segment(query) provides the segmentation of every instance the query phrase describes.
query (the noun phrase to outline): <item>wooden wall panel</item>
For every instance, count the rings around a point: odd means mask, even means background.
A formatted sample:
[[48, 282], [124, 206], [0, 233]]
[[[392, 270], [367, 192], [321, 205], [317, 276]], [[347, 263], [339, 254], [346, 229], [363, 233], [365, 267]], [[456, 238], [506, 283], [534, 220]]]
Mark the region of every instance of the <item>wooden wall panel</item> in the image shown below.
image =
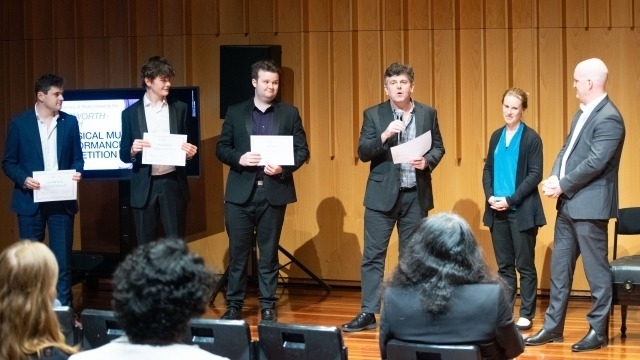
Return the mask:
[[408, 21], [406, 23], [406, 28], [410, 30], [424, 30], [433, 28], [432, 21], [432, 17], [431, 4], [432, 0], [407, 0], [406, 4], [406, 16]]
[[[4, 80], [0, 136], [4, 138], [10, 117], [33, 105], [33, 81], [44, 72], [56, 71], [67, 77], [67, 88], [139, 87], [139, 67], [151, 55], [167, 56], [177, 70], [173, 85], [198, 85], [201, 90], [202, 177], [189, 181], [194, 198], [190, 204], [187, 242], [219, 273], [226, 267], [228, 241], [223, 224], [223, 194], [228, 169], [215, 159], [215, 146], [222, 125], [219, 109], [219, 49], [220, 45], [280, 44], [283, 49], [282, 98], [300, 108], [313, 156], [295, 175], [299, 201], [288, 208], [281, 244], [323, 278], [350, 284], [359, 280], [359, 265], [363, 243], [363, 195], [370, 164], [358, 161], [356, 153], [363, 109], [385, 100], [382, 74], [389, 63], [397, 61], [413, 64], [416, 78], [414, 98], [437, 108], [446, 150], [445, 158], [433, 174], [435, 211], [457, 211], [469, 221], [491, 265], [495, 267], [489, 230], [480, 223], [485, 200], [480, 181], [489, 134], [503, 123], [500, 106], [501, 95], [508, 86], [519, 86], [529, 92], [529, 106], [524, 120], [541, 134], [544, 145], [544, 176], [548, 176], [552, 164], [567, 135], [571, 118], [578, 108], [571, 82], [575, 63], [589, 57], [601, 57], [610, 68], [609, 94], [626, 118], [627, 136], [620, 173], [620, 205], [633, 206], [640, 204], [640, 190], [636, 187], [640, 171], [635, 161], [640, 145], [634, 138], [640, 128], [634, 117], [640, 106], [633, 95], [639, 92], [640, 31], [636, 27], [640, 9], [639, 0], [400, 0], [192, 0], [64, 0], [48, 3], [31, 0], [1, 2], [0, 69]], [[81, 208], [76, 233], [84, 249], [111, 250], [117, 247], [117, 239], [96, 239], [101, 236], [116, 237], [113, 232], [97, 230], [102, 219], [112, 212], [114, 184], [87, 181], [81, 185]], [[552, 245], [556, 202], [545, 198], [543, 203], [549, 224], [538, 233], [537, 260], [541, 288], [548, 288], [549, 262]], [[0, 194], [1, 248], [18, 238], [15, 217], [8, 209], [12, 184], [2, 176]], [[391, 271], [397, 262], [397, 235], [393, 233], [386, 270]], [[588, 289], [580, 266], [573, 289]], [[621, 255], [640, 251], [640, 245], [622, 244]], [[287, 267], [285, 276], [305, 277], [299, 269]]]
[[[566, 10], [565, 1], [549, 0], [534, 0], [534, 14], [533, 12], [534, 19], [533, 21], [537, 26], [547, 28], [559, 28], [565, 25], [565, 15]], [[514, 6], [514, 11], [518, 11], [517, 10]]]
[[485, 22], [485, 7], [486, 0], [457, 0], [459, 8], [458, 7], [459, 25], [460, 29], [479, 29], [484, 28]]

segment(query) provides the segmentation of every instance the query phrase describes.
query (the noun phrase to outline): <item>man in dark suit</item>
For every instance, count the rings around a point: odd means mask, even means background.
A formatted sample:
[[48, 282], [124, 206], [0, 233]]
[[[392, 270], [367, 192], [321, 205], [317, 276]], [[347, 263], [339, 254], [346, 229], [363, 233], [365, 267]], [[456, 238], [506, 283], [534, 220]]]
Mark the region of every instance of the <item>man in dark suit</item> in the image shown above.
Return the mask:
[[[361, 270], [362, 294], [362, 312], [349, 322], [341, 326], [343, 331], [352, 332], [376, 328], [375, 313], [380, 313], [381, 286], [384, 274], [384, 265], [390, 237], [394, 226], [398, 227], [400, 253], [404, 249], [411, 233], [433, 207], [433, 198], [431, 180], [431, 173], [440, 162], [445, 152], [435, 109], [415, 101], [411, 97], [414, 87], [414, 75], [412, 66], [394, 63], [387, 68], [384, 75], [384, 88], [389, 100], [365, 110], [363, 123], [360, 135], [358, 153], [363, 162], [371, 162], [364, 201], [365, 210], [364, 219], [364, 249]], [[432, 146], [423, 156], [416, 157], [408, 163], [394, 164], [391, 153], [391, 147], [412, 140], [429, 131], [431, 132]]]
[[[186, 209], [190, 196], [185, 167], [181, 166], [142, 164], [142, 156], [144, 149], [153, 146], [150, 141], [143, 139], [145, 133], [188, 134], [187, 104], [168, 97], [171, 84], [169, 79], [176, 74], [167, 60], [158, 56], [150, 57], [141, 68], [142, 85], [146, 90], [142, 100], [122, 111], [122, 134], [120, 148], [120, 159], [124, 162], [133, 164], [131, 179], [130, 199], [138, 244], [144, 244], [157, 239], [157, 219], [159, 214], [162, 224], [165, 238], [185, 238]], [[185, 142], [181, 148], [190, 160], [198, 151], [195, 145]]]
[[575, 67], [573, 85], [577, 92], [576, 96], [580, 101], [580, 109], [573, 118], [570, 133], [553, 166], [551, 177], [544, 182], [543, 191], [546, 196], [557, 199], [557, 213], [554, 235], [554, 246], [551, 262], [550, 300], [543, 327], [538, 333], [524, 340], [527, 345], [537, 345], [562, 341], [568, 302], [577, 258], [582, 254], [585, 272], [590, 288], [592, 305], [587, 317], [590, 329], [584, 338], [572, 346], [572, 351], [588, 351], [606, 347], [608, 343], [607, 325], [612, 296], [612, 282], [608, 258], [608, 223], [610, 218], [617, 216], [618, 204], [618, 171], [625, 135], [623, 118], [605, 91], [608, 73], [606, 65], [599, 59], [592, 58], [581, 62]]
[[77, 118], [60, 110], [63, 102], [63, 78], [54, 74], [45, 74], [35, 82], [35, 91], [37, 99], [34, 109], [26, 111], [12, 119], [8, 129], [2, 168], [5, 173], [14, 183], [11, 210], [17, 214], [20, 239], [44, 241], [45, 235], [45, 228], [48, 227], [50, 247], [58, 262], [59, 272], [57, 287], [57, 297], [62, 305], [70, 306], [72, 298], [71, 289], [72, 282], [71, 277], [70, 262], [73, 242], [74, 218], [78, 210], [77, 200], [43, 202], [35, 203], [33, 190], [40, 190], [40, 183], [33, 178], [33, 171], [76, 170], [72, 180], [80, 182], [84, 164]]
[[[278, 266], [278, 246], [287, 204], [297, 201], [293, 177], [293, 173], [310, 157], [307, 143], [298, 108], [276, 101], [281, 70], [273, 60], [261, 60], [252, 65], [252, 83], [256, 92], [252, 99], [229, 107], [216, 148], [216, 157], [230, 167], [225, 190], [225, 224], [229, 239], [229, 264], [228, 268], [227, 307], [222, 319], [241, 319], [246, 287], [246, 277], [245, 270], [254, 237], [259, 250], [258, 271], [260, 295], [261, 319], [267, 321], [277, 321], [277, 314], [275, 309]], [[268, 163], [260, 167], [261, 155], [252, 151], [250, 140], [251, 135], [285, 135], [293, 137], [294, 165], [284, 166]]]

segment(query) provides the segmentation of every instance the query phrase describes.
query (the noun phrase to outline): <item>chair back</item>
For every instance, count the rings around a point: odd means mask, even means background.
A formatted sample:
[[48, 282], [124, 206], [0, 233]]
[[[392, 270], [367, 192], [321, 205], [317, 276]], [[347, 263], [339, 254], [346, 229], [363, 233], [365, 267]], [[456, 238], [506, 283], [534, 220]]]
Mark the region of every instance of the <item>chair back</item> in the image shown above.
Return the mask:
[[347, 349], [344, 345], [341, 331], [336, 327], [290, 324], [274, 322], [260, 322], [258, 327], [260, 359], [273, 360], [347, 360]]
[[428, 344], [412, 343], [395, 340], [390, 340], [387, 344], [387, 359], [390, 360], [482, 360], [482, 356], [479, 345], [444, 345]]
[[618, 216], [615, 223], [614, 243], [613, 252], [613, 260], [617, 259], [618, 235], [633, 235], [640, 234], [640, 207], [631, 207], [629, 208], [623, 208], [618, 210]]
[[96, 348], [106, 344], [115, 339], [125, 335], [125, 333], [120, 324], [119, 324], [113, 311], [89, 309], [84, 309], [81, 315], [83, 328], [82, 333], [82, 347], [84, 350], [88, 350]]
[[246, 321], [240, 320], [226, 320], [198, 318], [191, 320], [183, 339], [183, 343], [196, 345], [202, 349], [214, 354], [231, 359], [244, 360], [250, 360], [254, 359], [254, 344], [251, 339], [250, 328]]
[[78, 343], [78, 335], [75, 327], [74, 314], [72, 308], [68, 306], [58, 306], [53, 308], [60, 326], [60, 329], [65, 338], [65, 343], [68, 345], [73, 346]]

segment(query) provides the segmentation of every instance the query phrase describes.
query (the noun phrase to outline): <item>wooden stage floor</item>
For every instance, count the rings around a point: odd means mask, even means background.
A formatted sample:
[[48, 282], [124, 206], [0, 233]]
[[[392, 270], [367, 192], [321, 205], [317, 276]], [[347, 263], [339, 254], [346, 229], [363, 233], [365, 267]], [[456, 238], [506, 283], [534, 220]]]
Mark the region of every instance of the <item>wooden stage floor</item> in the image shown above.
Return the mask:
[[[543, 359], [547, 360], [566, 359], [640, 359], [640, 309], [629, 307], [627, 323], [627, 338], [622, 340], [620, 330], [620, 308], [616, 305], [614, 315], [610, 322], [610, 345], [605, 349], [584, 353], [571, 353], [571, 345], [581, 339], [589, 328], [585, 318], [590, 305], [589, 298], [579, 297], [570, 300], [563, 343], [556, 343], [535, 347], [526, 347], [525, 352], [517, 359]], [[322, 288], [314, 286], [280, 286], [278, 290], [279, 301], [278, 308], [278, 320], [282, 322], [330, 326], [338, 326], [350, 320], [360, 309], [360, 292], [358, 288], [335, 287], [328, 295]], [[343, 333], [344, 340], [350, 360], [379, 359], [378, 330], [370, 330], [357, 333]], [[110, 309], [111, 292], [110, 285], [101, 281], [97, 289], [91, 290], [81, 285], [74, 286], [75, 309], [87, 308]], [[256, 299], [257, 295], [255, 290], [250, 290], [243, 310], [245, 319], [250, 324], [253, 339], [257, 338], [257, 324], [259, 320], [259, 307]], [[547, 297], [539, 297], [537, 311], [532, 330], [523, 333], [524, 337], [536, 332], [541, 328], [548, 301]], [[203, 316], [209, 318], [219, 318], [226, 309], [223, 296], [219, 294]]]

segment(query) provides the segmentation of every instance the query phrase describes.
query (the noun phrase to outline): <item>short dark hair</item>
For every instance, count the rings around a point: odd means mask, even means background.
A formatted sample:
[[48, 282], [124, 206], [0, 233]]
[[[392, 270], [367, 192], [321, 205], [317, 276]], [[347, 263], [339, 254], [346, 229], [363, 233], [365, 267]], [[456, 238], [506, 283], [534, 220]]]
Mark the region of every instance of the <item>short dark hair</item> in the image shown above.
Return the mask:
[[394, 76], [403, 75], [401, 74], [407, 75], [411, 84], [413, 84], [414, 80], [414, 72], [412, 66], [407, 64], [393, 63], [385, 70], [384, 77], [385, 84], [387, 78]]
[[112, 305], [127, 336], [132, 343], [145, 344], [171, 344], [179, 341], [190, 319], [203, 314], [214, 284], [213, 274], [207, 269], [201, 257], [189, 251], [183, 240], [169, 240], [165, 239], [149, 243], [138, 247], [119, 265], [113, 276], [114, 286]]
[[280, 77], [281, 73], [281, 68], [274, 60], [269, 59], [265, 60], [259, 60], [252, 64], [251, 69], [251, 78], [258, 80], [258, 74], [260, 70], [268, 72], [277, 73]]
[[36, 80], [35, 85], [35, 93], [36, 95], [40, 92], [47, 94], [49, 90], [53, 87], [57, 87], [62, 89], [64, 85], [64, 78], [56, 74], [48, 73], [50, 74], [43, 74], [40, 78]]
[[419, 291], [421, 302], [426, 311], [433, 314], [443, 314], [448, 308], [450, 299], [458, 285], [485, 283], [502, 283], [497, 276], [491, 272], [484, 259], [481, 247], [477, 244], [476, 240], [467, 222], [461, 216], [451, 213], [439, 213], [422, 220], [410, 239], [406, 247], [401, 253], [399, 263], [388, 286], [393, 287], [417, 287]]
[[175, 76], [175, 72], [172, 66], [167, 59], [159, 56], [152, 56], [142, 65], [141, 70], [141, 76], [142, 86], [146, 88], [145, 78], [148, 78], [152, 80], [159, 76], [163, 76], [171, 78]]

